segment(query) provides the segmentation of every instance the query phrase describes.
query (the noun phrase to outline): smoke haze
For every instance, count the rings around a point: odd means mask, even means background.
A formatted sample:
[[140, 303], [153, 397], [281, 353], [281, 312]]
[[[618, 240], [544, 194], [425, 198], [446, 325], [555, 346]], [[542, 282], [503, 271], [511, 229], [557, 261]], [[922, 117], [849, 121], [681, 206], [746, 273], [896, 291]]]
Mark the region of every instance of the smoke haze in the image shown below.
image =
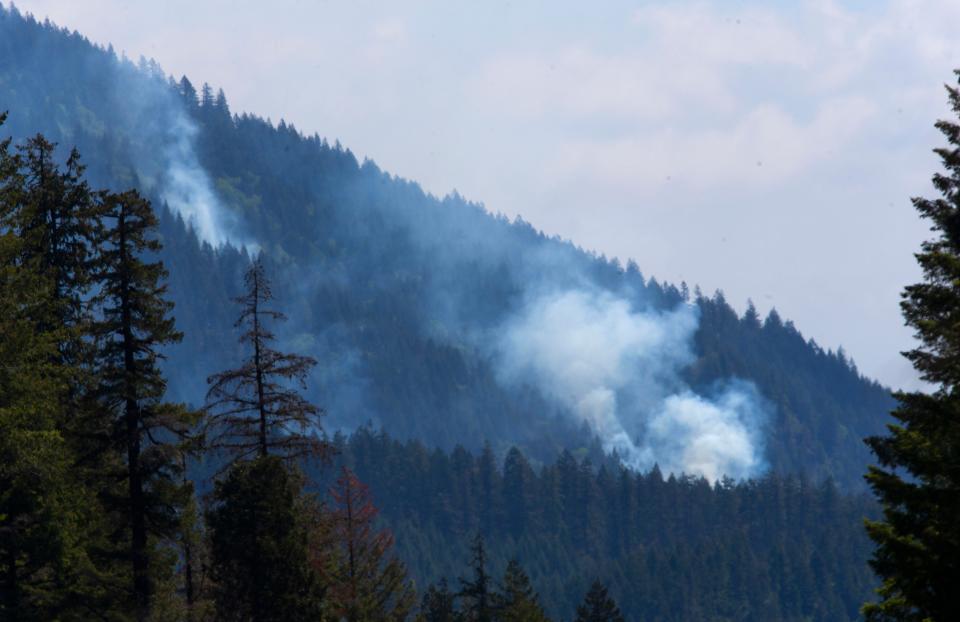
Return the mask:
[[[454, 194], [439, 200], [340, 149], [259, 120], [227, 118], [228, 110], [210, 104], [197, 108], [152, 62], [133, 63], [102, 50], [88, 50], [82, 71], [103, 83], [94, 96], [60, 117], [33, 104], [56, 90], [45, 84], [20, 91], [11, 123], [21, 137], [43, 130], [66, 145], [76, 144], [97, 170], [94, 183], [119, 189], [136, 186], [181, 216], [200, 240], [217, 249], [227, 245], [255, 252], [260, 242], [267, 249], [278, 298], [292, 320], [277, 333], [293, 350], [321, 360], [310, 398], [328, 409], [336, 426], [388, 423], [433, 444], [440, 435], [431, 426], [446, 425], [444, 443], [490, 440], [522, 444], [548, 427], [561, 430], [544, 445], [588, 441], [574, 435], [585, 426], [630, 467], [702, 475], [710, 479], [753, 477], [765, 468], [762, 430], [771, 413], [753, 385], [732, 379], [708, 392], [696, 391], [683, 380], [683, 371], [697, 359], [692, 344], [699, 322], [697, 305], [645, 299], [650, 291], [639, 272], [583, 251], [567, 241], [547, 237], [522, 221], [510, 221]], [[191, 275], [197, 266], [181, 261], [176, 313], [194, 332], [180, 350], [172, 352], [168, 369], [178, 399], [201, 404], [204, 377], [230, 364], [235, 338], [228, 319], [233, 283], [210, 283], [194, 276], [227, 282], [233, 274]], [[254, 125], [265, 142], [246, 145], [241, 169], [215, 168], [218, 154], [205, 137], [211, 115], [222, 115], [225, 136], [238, 124]], [[41, 75], [51, 64], [48, 49], [16, 47], [18, 74]], [[245, 172], [248, 178], [271, 176], [263, 186], [248, 180], [226, 193], [223, 188]], [[25, 27], [9, 12], [0, 23], [0, 34]], [[194, 301], [198, 283], [222, 298]], [[230, 201], [248, 197], [258, 208], [247, 211]], [[415, 366], [428, 359], [461, 371]], [[419, 429], [418, 415], [429, 408], [432, 422]], [[518, 425], [517, 416], [544, 422], [551, 426]], [[309, 205], [309, 219], [294, 220], [292, 213]], [[513, 388], [534, 387], [535, 399]], [[437, 377], [445, 380], [442, 387], [429, 386]]]

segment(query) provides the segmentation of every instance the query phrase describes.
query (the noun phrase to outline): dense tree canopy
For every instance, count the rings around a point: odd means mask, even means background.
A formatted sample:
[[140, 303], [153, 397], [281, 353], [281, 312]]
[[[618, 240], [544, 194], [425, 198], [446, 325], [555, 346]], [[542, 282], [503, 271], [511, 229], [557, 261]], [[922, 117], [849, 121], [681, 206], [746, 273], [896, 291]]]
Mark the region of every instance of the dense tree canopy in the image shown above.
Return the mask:
[[[592, 464], [583, 452], [562, 454], [552, 462], [530, 465], [522, 497], [512, 493], [516, 486], [507, 484], [508, 465], [529, 461], [522, 453], [509, 450], [495, 458], [487, 487], [483, 484], [484, 460], [461, 447], [445, 453], [414, 441], [405, 442], [364, 428], [349, 437], [334, 437], [338, 464], [346, 464], [369, 486], [385, 524], [395, 533], [397, 552], [420, 588], [448, 579], [448, 591], [436, 587], [427, 605], [431, 610], [444, 611], [451, 592], [463, 592], [456, 578], [466, 579], [471, 594], [486, 593], [493, 616], [509, 560], [517, 559], [551, 619], [570, 619], [595, 577], [604, 583], [627, 619], [676, 621], [697, 620], [855, 620], [875, 581], [866, 561], [870, 548], [861, 517], [876, 515], [875, 506], [868, 495], [844, 495], [833, 483], [772, 476], [757, 481], [708, 483], [700, 478], [665, 476], [657, 470], [642, 475], [622, 468], [609, 458]], [[495, 508], [491, 531], [483, 534], [483, 575], [470, 545], [481, 528], [481, 507]], [[457, 612], [467, 612], [477, 598], [456, 597]], [[313, 475], [323, 489], [334, 475], [318, 471]], [[522, 530], [504, 517], [520, 518]]]

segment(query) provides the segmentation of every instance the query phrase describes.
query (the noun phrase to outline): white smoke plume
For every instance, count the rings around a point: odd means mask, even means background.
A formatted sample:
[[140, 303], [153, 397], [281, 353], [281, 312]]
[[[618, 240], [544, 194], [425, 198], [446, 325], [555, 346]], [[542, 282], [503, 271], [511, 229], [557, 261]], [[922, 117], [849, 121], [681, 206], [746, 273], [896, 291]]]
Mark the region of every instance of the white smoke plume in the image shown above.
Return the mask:
[[740, 381], [731, 383], [713, 396], [698, 395], [681, 381], [680, 371], [695, 359], [690, 345], [698, 324], [697, 307], [683, 304], [671, 312], [635, 311], [628, 300], [603, 291], [572, 289], [533, 296], [518, 315], [501, 327], [497, 348], [501, 382], [528, 381], [540, 387], [596, 433], [608, 451], [615, 451], [627, 466], [645, 471], [657, 464], [667, 472], [701, 475], [712, 481], [728, 476], [738, 479], [758, 475], [764, 468], [761, 428], [766, 417], [764, 403], [751, 384]]
[[230, 229], [225, 222], [225, 212], [214, 192], [211, 181], [198, 161], [194, 146], [197, 132], [195, 124], [182, 111], [176, 111], [173, 115], [163, 156], [166, 162], [165, 169], [159, 179], [157, 191], [169, 207], [178, 213], [194, 230], [200, 239], [217, 248], [229, 242], [237, 243], [227, 233]]
[[140, 184], [145, 190], [161, 200], [191, 227], [200, 240], [217, 249], [227, 244], [255, 253], [260, 249], [244, 232], [239, 219], [219, 198], [213, 181], [200, 160], [197, 149], [199, 130], [174, 86], [167, 81], [159, 67], [144, 60], [137, 67], [125, 59], [119, 61], [113, 96], [124, 103], [119, 107], [124, 118], [116, 119], [118, 130], [126, 132], [130, 145], [129, 154]]

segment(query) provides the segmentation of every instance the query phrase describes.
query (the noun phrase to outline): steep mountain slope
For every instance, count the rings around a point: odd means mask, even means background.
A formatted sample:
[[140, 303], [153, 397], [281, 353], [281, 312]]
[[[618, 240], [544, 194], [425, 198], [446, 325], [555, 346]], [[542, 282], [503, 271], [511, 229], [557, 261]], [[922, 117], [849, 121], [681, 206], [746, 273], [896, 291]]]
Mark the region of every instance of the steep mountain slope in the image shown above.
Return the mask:
[[[709, 298], [644, 278], [632, 262], [626, 266], [546, 236], [521, 220], [510, 221], [456, 195], [439, 199], [316, 136], [304, 137], [294, 127], [230, 112], [225, 96], [167, 79], [154, 63], [132, 64], [74, 34], [0, 8], [0, 109], [10, 109], [9, 129], [19, 138], [38, 132], [83, 152], [93, 183], [113, 188], [137, 185], [153, 199], [163, 219], [164, 251], [184, 343], [172, 351], [167, 365], [177, 399], [200, 403], [207, 375], [237, 360], [232, 303], [248, 251], [264, 251], [280, 305], [292, 320], [279, 330], [285, 346], [316, 357], [320, 362], [309, 396], [327, 409], [331, 429], [371, 422], [398, 436], [445, 447], [460, 443], [476, 448], [487, 438], [500, 453], [515, 443], [537, 460], [551, 460], [560, 448], [589, 446], [594, 437], [642, 470], [657, 462], [684, 469], [698, 462], [683, 452], [719, 430], [749, 447], [741, 457], [707, 447], [722, 471], [745, 476], [773, 471], [831, 477], [846, 487], [857, 487], [868, 456], [860, 438], [881, 430], [892, 401], [884, 388], [865, 378], [840, 354], [822, 350], [774, 313], [762, 320], [750, 312], [740, 318], [719, 294]], [[586, 370], [567, 363], [583, 358]], [[583, 325], [600, 328], [578, 333]]]

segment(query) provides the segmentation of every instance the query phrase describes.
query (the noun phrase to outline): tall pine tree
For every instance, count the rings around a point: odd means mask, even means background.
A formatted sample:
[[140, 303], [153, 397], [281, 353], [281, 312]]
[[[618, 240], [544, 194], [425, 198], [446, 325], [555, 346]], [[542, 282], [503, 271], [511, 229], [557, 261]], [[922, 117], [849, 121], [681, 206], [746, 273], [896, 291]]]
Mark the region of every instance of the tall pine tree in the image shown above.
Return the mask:
[[99, 402], [108, 419], [104, 423], [117, 453], [117, 479], [123, 486], [105, 491], [117, 520], [117, 540], [130, 565], [132, 605], [138, 619], [148, 618], [158, 581], [167, 578], [173, 568], [158, 544], [176, 538], [181, 511], [189, 491], [181, 484], [177, 444], [194, 422], [184, 408], [161, 401], [167, 385], [160, 368], [163, 348], [182, 339], [169, 315], [173, 305], [166, 299], [165, 270], [161, 262], [148, 260], [161, 248], [153, 233], [158, 223], [149, 203], [134, 191], [108, 195], [105, 200], [105, 225], [100, 243], [102, 258], [97, 275], [99, 309], [102, 317], [99, 327]]
[[[921, 345], [905, 354], [923, 379], [933, 385], [932, 392], [897, 392], [899, 407], [892, 413], [898, 423], [889, 425], [889, 435], [866, 439], [880, 465], [870, 467], [866, 478], [883, 506], [883, 520], [867, 521], [867, 529], [876, 546], [871, 565], [883, 581], [878, 591], [880, 602], [864, 605], [864, 612], [869, 621], [900, 620], [943, 622], [960, 619], [960, 602], [955, 591], [960, 583], [960, 125], [955, 121], [940, 121], [936, 124], [950, 145], [936, 150], [947, 172], [933, 175], [933, 183], [941, 196], [935, 199], [915, 198], [912, 202], [923, 218], [928, 220], [936, 237], [925, 242], [916, 257], [922, 269], [924, 281], [906, 287], [901, 304], [906, 323], [913, 328]], [[955, 86], [947, 86], [952, 111], [960, 116], [960, 90]]]

